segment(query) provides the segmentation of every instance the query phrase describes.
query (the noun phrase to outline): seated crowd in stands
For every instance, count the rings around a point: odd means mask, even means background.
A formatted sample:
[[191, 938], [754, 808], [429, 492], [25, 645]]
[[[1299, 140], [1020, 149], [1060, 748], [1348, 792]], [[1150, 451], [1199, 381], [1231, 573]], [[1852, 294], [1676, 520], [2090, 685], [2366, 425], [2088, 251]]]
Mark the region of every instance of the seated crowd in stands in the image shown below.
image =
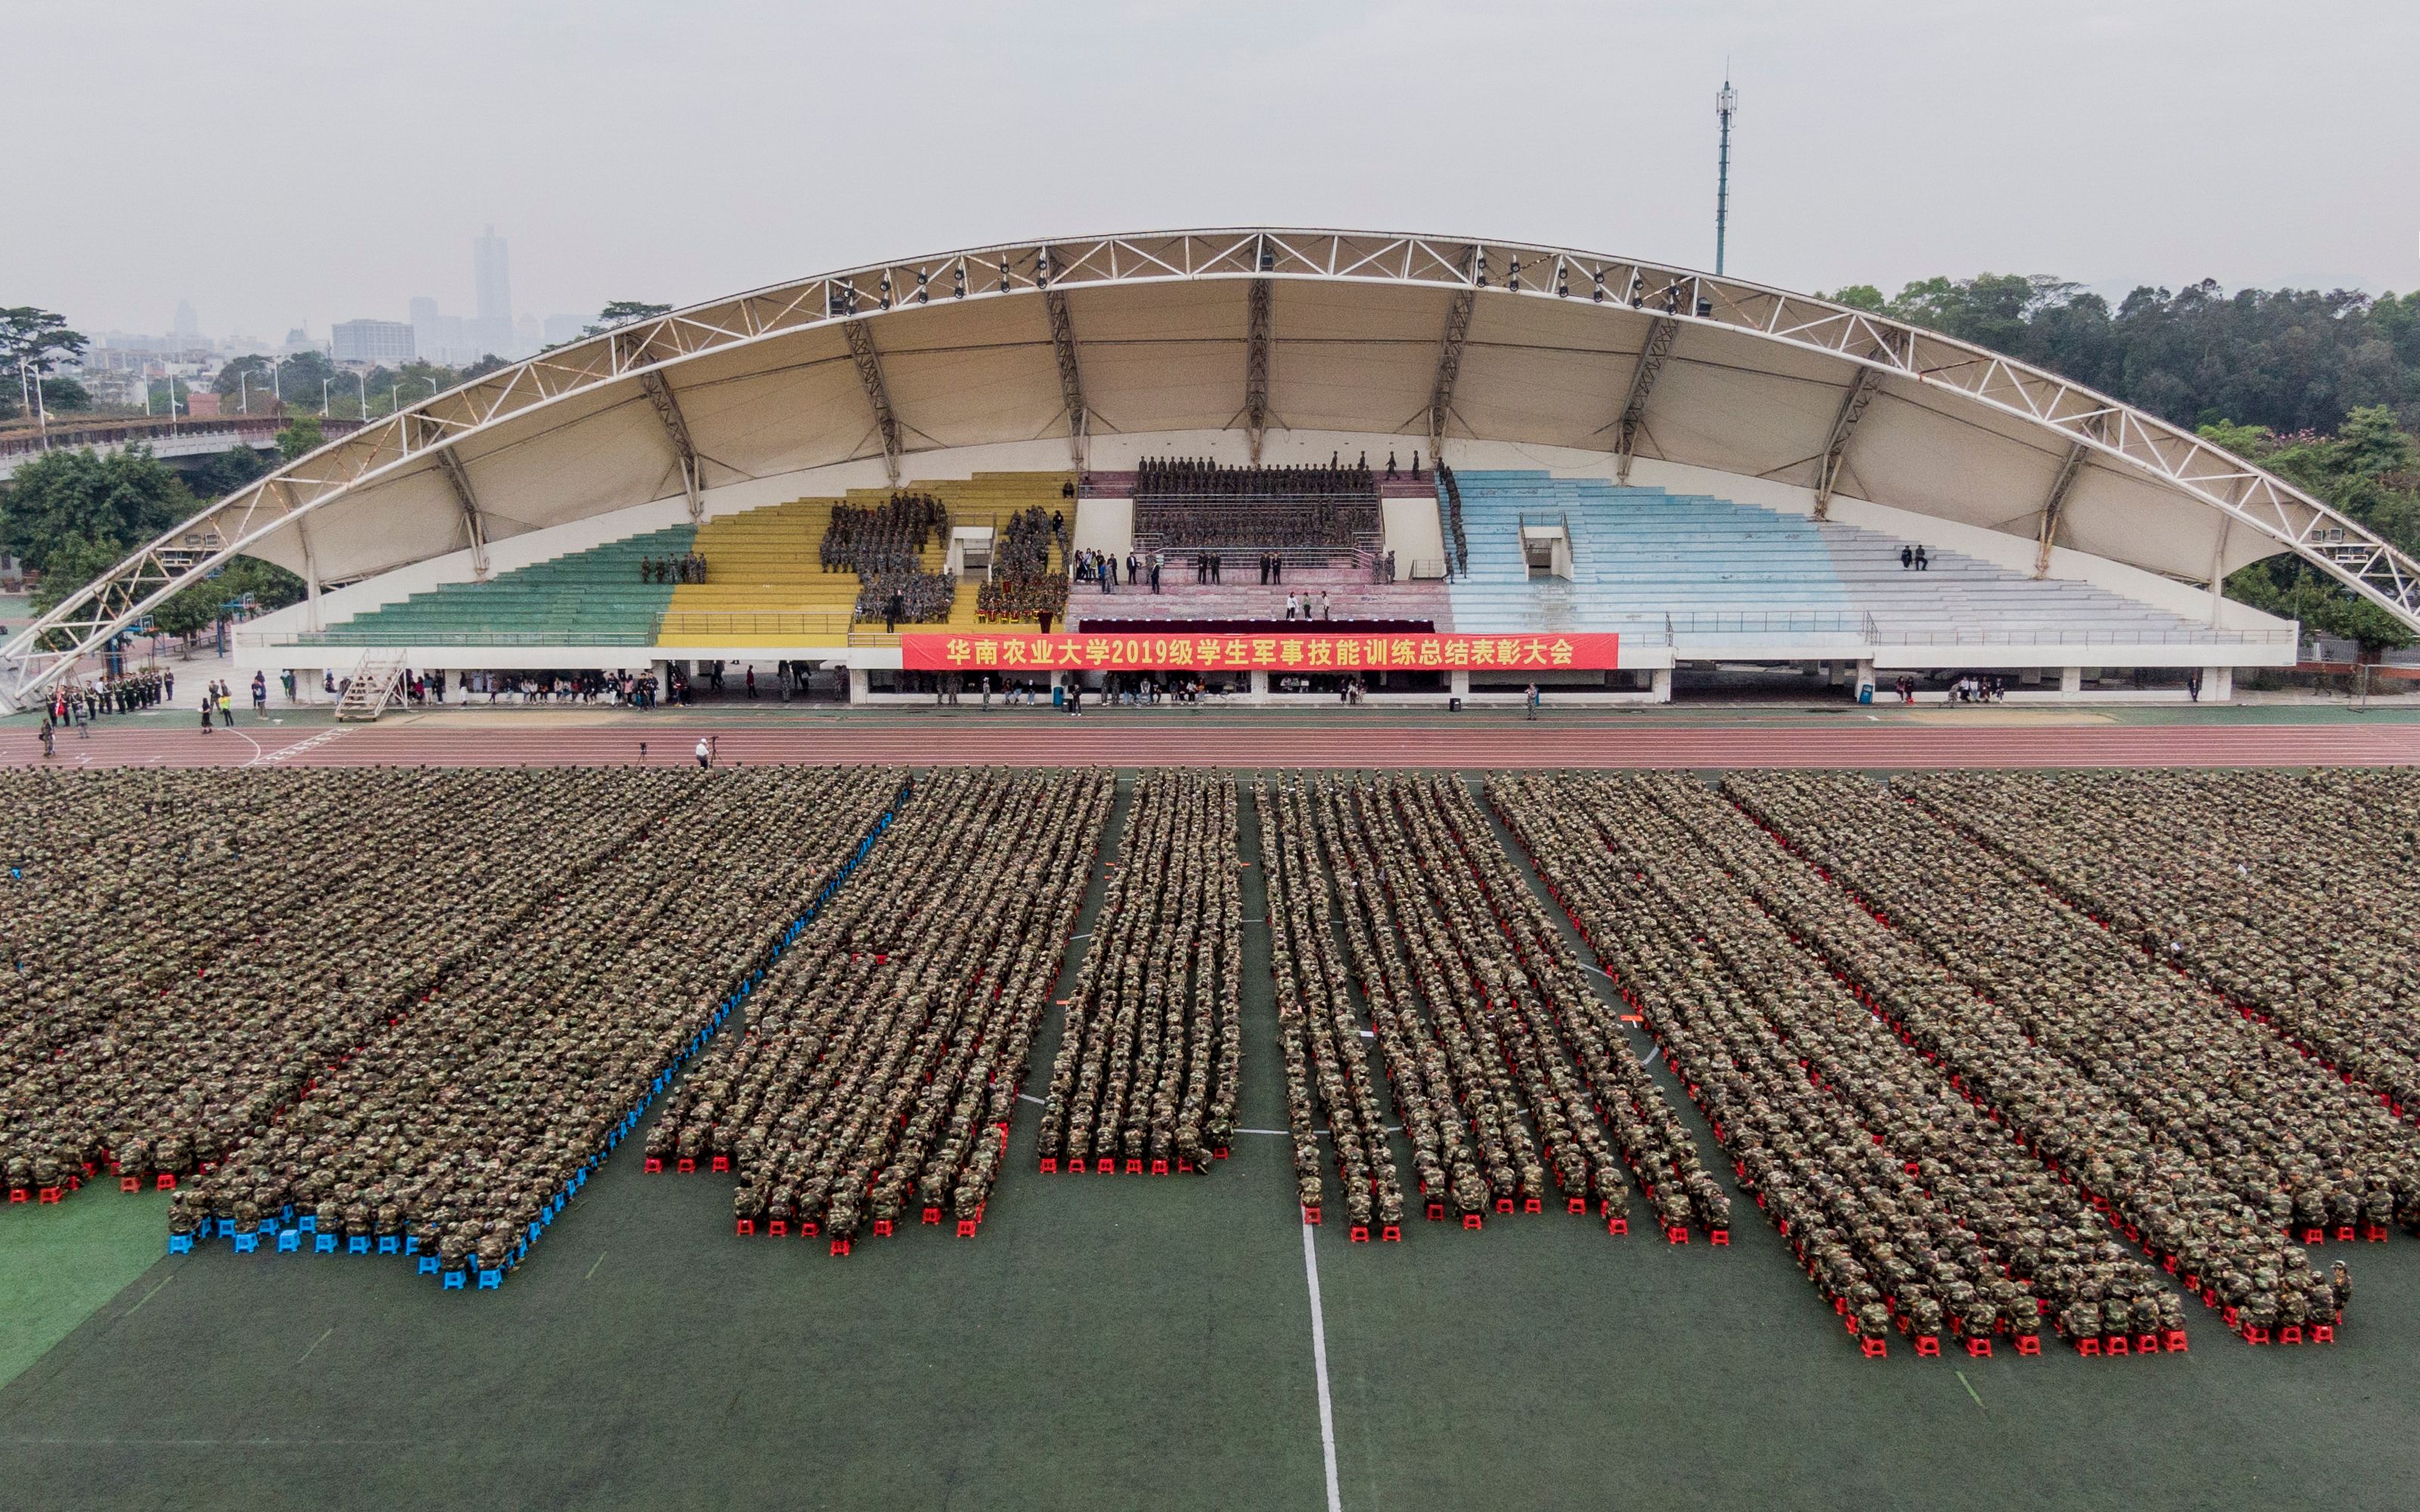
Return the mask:
[[889, 630], [900, 624], [941, 623], [950, 619], [958, 582], [954, 574], [925, 572], [912, 566], [880, 569], [863, 576], [855, 611], [861, 621], [882, 620]]
[[1064, 612], [1068, 591], [1068, 578], [1050, 566], [1053, 545], [1065, 556], [1068, 530], [1063, 514], [1044, 511], [1037, 506], [1013, 515], [1002, 536], [996, 542], [991, 578], [979, 587], [977, 606], [980, 619], [1047, 623]]
[[910, 568], [920, 561], [928, 542], [937, 534], [946, 535], [950, 523], [946, 509], [936, 497], [919, 493], [895, 493], [879, 505], [868, 507], [845, 504], [833, 507], [819, 550], [821, 563], [826, 570], [852, 570], [861, 574]]

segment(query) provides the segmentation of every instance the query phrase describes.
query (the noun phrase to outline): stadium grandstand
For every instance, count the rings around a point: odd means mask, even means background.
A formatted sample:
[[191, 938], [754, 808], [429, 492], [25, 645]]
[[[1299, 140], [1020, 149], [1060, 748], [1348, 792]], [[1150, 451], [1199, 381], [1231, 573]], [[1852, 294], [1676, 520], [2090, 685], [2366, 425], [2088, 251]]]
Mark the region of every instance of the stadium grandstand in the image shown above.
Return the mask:
[[[1983, 672], [2035, 699], [2227, 697], [2238, 671], [2292, 665], [2298, 627], [2223, 596], [2227, 572], [2290, 550], [2408, 623], [2420, 626], [2420, 568], [2359, 525], [2290, 486], [2155, 418], [1999, 355], [1823, 300], [1628, 258], [1466, 238], [1247, 228], [1079, 238], [934, 255], [821, 275], [647, 319], [530, 358], [336, 440], [219, 502], [16, 635], [0, 653], [0, 695], [19, 708], [179, 587], [243, 552], [301, 574], [308, 597], [237, 636], [237, 669], [293, 675], [299, 697], [386, 670], [641, 671], [748, 662], [843, 672], [855, 698], [925, 688], [936, 672], [1000, 667], [987, 635], [1108, 635], [1047, 676], [1200, 675], [1255, 701], [1327, 690], [1348, 675], [1377, 694], [1511, 698], [1533, 683], [1582, 700], [1661, 702], [1698, 670], [1814, 672], [1841, 698]], [[1167, 640], [1291, 627], [1311, 642], [1381, 625], [1432, 639], [1342, 662], [1342, 648], [1202, 656]], [[933, 506], [915, 540], [867, 563], [829, 550], [833, 524], [915, 499]], [[1473, 650], [1491, 641], [1524, 646], [1513, 666]]]

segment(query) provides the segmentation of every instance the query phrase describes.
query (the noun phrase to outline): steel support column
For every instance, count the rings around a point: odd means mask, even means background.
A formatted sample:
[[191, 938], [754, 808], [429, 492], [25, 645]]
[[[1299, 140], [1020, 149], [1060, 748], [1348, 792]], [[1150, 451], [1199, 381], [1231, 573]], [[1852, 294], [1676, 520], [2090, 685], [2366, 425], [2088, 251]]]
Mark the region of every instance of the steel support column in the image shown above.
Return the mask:
[[676, 398], [660, 371], [652, 368], [642, 371], [639, 376], [642, 386], [657, 412], [675, 454], [683, 481], [690, 520], [694, 525], [702, 518], [702, 484], [699, 460]]
[[1643, 431], [1646, 406], [1677, 338], [1680, 322], [1667, 315], [1653, 317], [1634, 371], [1619, 424], [1616, 452], [1618, 483], [1627, 485], [1638, 438]]
[[1068, 425], [1071, 467], [1080, 474], [1087, 471], [1090, 428], [1089, 410], [1082, 387], [1076, 338], [1063, 293], [1056, 289], [1045, 289], [1043, 297], [1056, 359]]
[[1270, 360], [1273, 325], [1273, 281], [1264, 276], [1249, 281], [1245, 407], [1244, 411], [1251, 463], [1259, 463], [1269, 412]]
[[1819, 462], [1814, 515], [1817, 520], [1827, 519], [1830, 501], [1842, 470], [1846, 451], [1882, 380], [1882, 369], [1869, 365], [1859, 366], [1833, 423]]
[[887, 480], [893, 488], [901, 483], [901, 429], [891, 403], [867, 320], [854, 317], [844, 322], [844, 329], [859, 378], [872, 410], [882, 445]]
[[1432, 461], [1441, 456], [1446, 422], [1451, 404], [1477, 295], [1477, 287], [1466, 284], [1455, 290], [1448, 313], [1428, 413], [1428, 437]]
[[2037, 580], [2046, 578], [2066, 503], [2090, 455], [2090, 446], [2080, 440], [2071, 444], [2045, 501], [2038, 532], [2037, 556], [2033, 576]]
[[451, 446], [436, 449], [435, 457], [455, 496], [463, 515], [468, 536], [474, 578], [484, 579], [488, 573], [487, 538], [482, 511], [466, 472]]

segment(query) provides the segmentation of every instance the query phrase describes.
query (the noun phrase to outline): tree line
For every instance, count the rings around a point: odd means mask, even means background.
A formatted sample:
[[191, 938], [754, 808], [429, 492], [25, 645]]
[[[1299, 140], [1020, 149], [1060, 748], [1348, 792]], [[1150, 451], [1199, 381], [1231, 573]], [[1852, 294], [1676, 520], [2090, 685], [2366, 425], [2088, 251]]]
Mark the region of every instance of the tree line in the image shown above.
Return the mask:
[[[2179, 289], [2140, 286], [2113, 307], [2104, 297], [2054, 277], [1987, 273], [1962, 281], [1938, 277], [1909, 284], [1891, 299], [1870, 285], [1850, 285], [1828, 297], [1985, 347], [2075, 380], [2200, 434], [2320, 498], [2412, 556], [2420, 553], [2420, 289], [2405, 295], [2292, 289], [2227, 291], [2209, 279]], [[2241, 569], [2226, 580], [2228, 596], [2376, 650], [2411, 644], [2412, 637], [2398, 622], [2297, 557], [2287, 553]]]

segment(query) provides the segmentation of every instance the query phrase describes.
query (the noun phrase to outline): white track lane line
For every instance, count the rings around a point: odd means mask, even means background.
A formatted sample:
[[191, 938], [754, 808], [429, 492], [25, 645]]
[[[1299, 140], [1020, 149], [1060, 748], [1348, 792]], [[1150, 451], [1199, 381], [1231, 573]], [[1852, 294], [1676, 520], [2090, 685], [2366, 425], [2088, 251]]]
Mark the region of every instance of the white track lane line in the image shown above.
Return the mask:
[[1327, 1512], [1341, 1512], [1342, 1507], [1321, 1295], [1311, 1225], [1302, 1225], [1304, 1256], [1311, 1318], [1313, 1350], [1324, 1459]]

